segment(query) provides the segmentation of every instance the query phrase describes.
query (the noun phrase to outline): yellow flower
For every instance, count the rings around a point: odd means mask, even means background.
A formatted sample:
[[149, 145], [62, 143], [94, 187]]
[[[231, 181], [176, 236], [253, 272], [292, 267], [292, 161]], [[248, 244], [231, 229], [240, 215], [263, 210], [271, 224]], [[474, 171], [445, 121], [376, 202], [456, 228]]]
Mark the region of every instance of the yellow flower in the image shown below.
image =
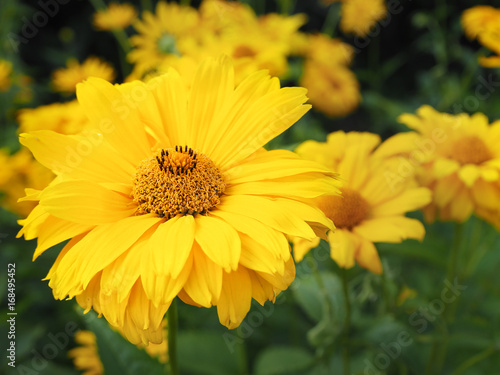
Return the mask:
[[83, 130], [88, 123], [88, 119], [78, 102], [75, 100], [64, 103], [55, 103], [34, 108], [28, 108], [20, 110], [17, 117], [20, 132], [28, 132], [38, 130], [52, 130], [59, 133], [66, 134], [75, 134]]
[[[73, 359], [74, 366], [79, 370], [84, 371], [83, 375], [102, 375], [104, 372], [103, 365], [99, 356], [97, 342], [95, 334], [92, 331], [81, 330], [76, 333], [74, 339], [78, 346], [68, 351], [68, 356]], [[157, 357], [161, 363], [167, 363], [168, 359], [167, 336], [167, 330], [164, 328], [164, 336], [165, 340], [160, 344], [149, 343], [144, 349], [151, 357]]]
[[490, 6], [475, 6], [463, 12], [461, 20], [462, 25], [468, 38], [473, 39], [477, 39], [484, 46], [497, 54], [489, 57], [479, 56], [479, 63], [485, 67], [500, 67], [500, 9], [494, 8]]
[[0, 91], [4, 92], [9, 90], [11, 85], [12, 66], [11, 62], [6, 60], [0, 59]]
[[[400, 242], [406, 238], [422, 239], [425, 232], [423, 225], [417, 220], [405, 217], [405, 213], [419, 208], [430, 202], [430, 192], [425, 188], [416, 187], [414, 181], [409, 178], [396, 188], [391, 188], [386, 179], [386, 173], [393, 170], [396, 164], [394, 159], [384, 155], [387, 148], [385, 142], [374, 151], [380, 143], [380, 138], [377, 134], [339, 131], [330, 134], [326, 142], [306, 141], [297, 148], [296, 152], [305, 158], [322, 163], [338, 173], [345, 182], [341, 188], [342, 196], [325, 196], [317, 199], [320, 207], [336, 226], [336, 230], [328, 233], [328, 239], [331, 250], [331, 256], [341, 267], [348, 268], [353, 267], [356, 261], [359, 265], [375, 273], [381, 274], [382, 266], [373, 242]], [[294, 256], [297, 261], [301, 260], [307, 251], [316, 246], [319, 241], [294, 240]], [[393, 140], [388, 140], [389, 145]]]
[[312, 61], [306, 60], [302, 76], [300, 80], [300, 85], [308, 89], [308, 95], [313, 108], [322, 112], [331, 117], [345, 116], [355, 110], [358, 106], [361, 100], [359, 88], [359, 84], [353, 72], [349, 69], [341, 65], [336, 65], [330, 66]]
[[343, 32], [355, 34], [362, 37], [368, 35], [372, 27], [374, 27], [377, 22], [385, 17], [387, 12], [386, 6], [384, 0], [344, 0], [341, 9], [341, 14], [340, 27]]
[[96, 337], [94, 333], [90, 331], [81, 330], [81, 331], [76, 332], [74, 337], [75, 341], [79, 346], [68, 351], [68, 356], [73, 359], [73, 363], [78, 370], [85, 371], [82, 375], [102, 375], [104, 371], [102, 363], [99, 357], [96, 341]]
[[28, 215], [35, 206], [35, 202], [25, 201], [18, 203], [18, 199], [22, 198], [25, 194], [25, 188], [43, 189], [54, 178], [54, 174], [48, 169], [33, 159], [29, 151], [24, 147], [17, 152], [11, 155], [6, 149], [0, 149], [0, 164], [2, 167], [0, 170], [0, 191], [3, 195], [0, 200], [2, 207], [22, 217]]
[[191, 45], [190, 39], [197, 28], [199, 23], [199, 16], [195, 9], [175, 3], [169, 3], [161, 1], [156, 6], [155, 15], [148, 11], [143, 12], [142, 16], [142, 20], [138, 20], [134, 25], [139, 34], [131, 37], [130, 41], [134, 49], [129, 53], [128, 58], [135, 66], [136, 75], [141, 75], [152, 69], [155, 69], [166, 57], [174, 60], [179, 56], [185, 53], [185, 44]]
[[307, 42], [308, 46], [305, 55], [308, 60], [323, 64], [331, 67], [334, 65], [342, 65], [346, 66], [350, 64], [352, 60], [354, 52], [353, 48], [339, 39], [334, 39], [324, 34], [313, 34], [308, 37]]
[[424, 210], [427, 220], [432, 221], [437, 217], [443, 220], [465, 221], [473, 212], [489, 220], [491, 215], [499, 217], [500, 213], [498, 203], [500, 199], [500, 148], [500, 120], [490, 125], [486, 116], [480, 113], [471, 116], [464, 114], [453, 115], [438, 112], [429, 106], [421, 106], [415, 114], [402, 114], [398, 120], [417, 132], [405, 133], [407, 146], [406, 151], [410, 159], [406, 164], [417, 171], [420, 184], [431, 189], [433, 193], [433, 201]]
[[92, 308], [105, 317], [113, 326], [120, 327], [131, 342], [161, 342], [161, 320], [177, 294], [185, 303], [207, 307], [216, 305], [220, 322], [230, 328], [237, 327], [249, 310], [252, 297], [262, 304], [272, 300], [293, 281], [295, 271], [286, 235], [311, 239], [332, 228], [333, 224], [318, 208], [303, 201], [335, 191], [338, 182], [329, 169], [284, 150], [266, 151], [261, 147], [289, 127], [309, 110], [304, 88], [280, 88], [279, 80], [262, 71], [252, 74], [235, 88], [231, 63], [227, 57], [206, 60], [197, 68], [190, 91], [175, 70], [144, 83], [140, 81], [114, 86], [100, 79], [91, 78], [78, 87], [77, 98], [92, 122], [86, 136], [66, 136], [47, 131], [39, 131], [21, 135], [21, 140], [41, 163], [57, 170], [58, 176], [51, 185], [28, 198], [40, 202], [26, 220], [20, 221], [24, 228], [18, 233], [28, 239], [38, 237], [34, 258], [56, 243], [72, 238], [60, 253], [47, 277], [56, 299], [75, 298], [86, 311]]
[[76, 59], [68, 60], [66, 68], [59, 69], [53, 72], [52, 81], [52, 85], [55, 91], [66, 93], [75, 93], [76, 85], [89, 77], [96, 77], [104, 79], [110, 82], [114, 81], [115, 75], [113, 67], [104, 61], [96, 57], [89, 57], [80, 65]]
[[107, 9], [97, 11], [94, 15], [94, 25], [97, 29], [102, 30], [107, 30], [107, 31], [124, 29], [131, 25], [133, 21], [137, 18], [137, 12], [133, 6], [129, 4], [110, 3]]

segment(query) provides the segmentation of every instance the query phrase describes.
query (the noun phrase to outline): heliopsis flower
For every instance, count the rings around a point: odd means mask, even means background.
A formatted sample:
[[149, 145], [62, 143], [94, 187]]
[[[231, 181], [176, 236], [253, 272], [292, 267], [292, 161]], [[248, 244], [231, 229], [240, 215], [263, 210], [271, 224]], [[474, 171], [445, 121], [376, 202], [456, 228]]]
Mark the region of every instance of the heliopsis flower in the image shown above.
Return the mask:
[[12, 65], [12, 63], [6, 60], [0, 59], [0, 91], [8, 91], [11, 85]]
[[351, 33], [362, 37], [367, 35], [377, 22], [386, 16], [387, 10], [385, 3], [385, 0], [343, 0], [341, 8], [341, 13], [340, 28], [345, 33]]
[[353, 47], [343, 42], [339, 39], [330, 38], [328, 35], [322, 34], [313, 34], [307, 37], [307, 44], [308, 46], [305, 55], [308, 60], [317, 63], [321, 63], [327, 66], [341, 65], [348, 66], [352, 61], [354, 51]]
[[175, 59], [185, 53], [184, 44], [192, 44], [189, 40], [196, 31], [199, 23], [199, 17], [197, 11], [193, 8], [175, 3], [170, 3], [159, 1], [154, 14], [148, 11], [143, 12], [142, 19], [135, 22], [134, 27], [140, 33], [130, 38], [131, 45], [135, 48], [129, 53], [128, 58], [135, 66], [136, 75], [141, 75], [150, 70], [155, 68], [167, 58]]
[[41, 163], [56, 170], [58, 177], [42, 191], [33, 192], [26, 198], [40, 202], [27, 219], [20, 221], [24, 228], [18, 233], [28, 239], [39, 237], [34, 259], [56, 243], [72, 238], [61, 251], [47, 277], [56, 299], [75, 298], [86, 311], [93, 308], [134, 342], [161, 342], [161, 320], [176, 295], [186, 303], [205, 307], [216, 306], [221, 323], [230, 328], [237, 327], [249, 310], [252, 297], [263, 305], [268, 300], [272, 300], [293, 281], [295, 271], [287, 236], [299, 237], [311, 240], [334, 226], [317, 207], [304, 200], [336, 192], [337, 181], [333, 172], [319, 164], [301, 159], [294, 153], [282, 150], [265, 151], [262, 146], [289, 127], [309, 110], [304, 88], [280, 88], [279, 80], [262, 71], [252, 74], [235, 87], [231, 61], [225, 57], [205, 60], [197, 70], [190, 91], [175, 70], [144, 83], [139, 81], [114, 86], [103, 80], [92, 78], [78, 86], [77, 98], [91, 121], [86, 135], [61, 135], [46, 130], [21, 135], [21, 143], [27, 146]]
[[312, 61], [306, 60], [304, 67], [302, 76], [299, 81], [300, 85], [308, 89], [308, 95], [313, 108], [326, 114], [331, 117], [345, 116], [355, 110], [358, 106], [361, 100], [359, 84], [353, 72], [348, 68], [341, 65], [334, 65], [330, 66]]
[[[79, 370], [84, 371], [83, 375], [101, 375], [105, 372], [99, 355], [96, 337], [92, 331], [81, 330], [76, 332], [74, 339], [78, 346], [68, 351], [68, 356], [73, 359], [74, 366]], [[165, 340], [160, 344], [149, 343], [148, 345], [143, 346], [145, 351], [152, 357], [156, 357], [162, 363], [167, 363], [168, 359], [167, 336], [167, 332], [164, 328], [164, 336]]]
[[483, 56], [479, 57], [479, 63], [485, 67], [500, 67], [500, 9], [494, 8], [490, 6], [476, 6], [464, 11], [461, 21], [466, 34], [470, 39], [476, 39], [484, 46], [493, 51], [496, 55], [488, 57]]
[[[471, 116], [464, 114], [453, 115], [438, 112], [429, 106], [421, 106], [415, 114], [402, 114], [398, 120], [417, 132], [406, 133], [406, 153], [409, 158], [408, 168], [416, 171], [420, 184], [431, 189], [433, 193], [432, 202], [423, 210], [427, 220], [432, 222], [435, 218], [464, 222], [473, 212], [489, 221], [500, 215], [500, 185], [500, 121], [496, 121], [490, 125], [486, 116], [478, 112]], [[399, 183], [400, 175], [393, 183]]]
[[106, 9], [97, 11], [94, 15], [93, 23], [96, 28], [100, 30], [107, 30], [107, 31], [124, 29], [131, 25], [133, 21], [137, 18], [137, 12], [133, 6], [129, 4], [110, 3]]
[[23, 147], [13, 155], [5, 149], [0, 149], [0, 164], [2, 167], [0, 170], [0, 192], [2, 195], [0, 202], [3, 208], [16, 214], [21, 217], [28, 215], [33, 209], [36, 204], [30, 201], [25, 201], [18, 203], [18, 200], [24, 196], [27, 188], [41, 189], [51, 182], [54, 177], [54, 173], [35, 160], [27, 149]]
[[[346, 268], [354, 267], [355, 261], [361, 266], [375, 273], [381, 274], [382, 266], [373, 242], [400, 242], [406, 238], [422, 239], [425, 231], [420, 221], [406, 217], [404, 213], [418, 209], [430, 202], [430, 193], [428, 189], [416, 186], [415, 182], [410, 178], [396, 187], [389, 187], [385, 174], [394, 170], [397, 165], [395, 159], [384, 157], [388, 146], [384, 144], [380, 145], [380, 138], [377, 134], [339, 131], [329, 134], [326, 142], [306, 141], [297, 148], [296, 152], [302, 157], [322, 163], [338, 173], [344, 182], [341, 188], [342, 196], [333, 195], [316, 198], [320, 207], [336, 226], [336, 230], [328, 233], [332, 259], [340, 266]], [[317, 239], [313, 241], [301, 240], [294, 240], [294, 256], [297, 261], [301, 260], [307, 251], [319, 243]]]
[[71, 93], [75, 92], [76, 85], [89, 77], [96, 77], [104, 79], [110, 82], [114, 81], [115, 75], [113, 67], [106, 62], [96, 57], [89, 57], [80, 65], [76, 59], [68, 60], [66, 68], [59, 69], [53, 72], [52, 79], [52, 85], [55, 91], [66, 93]]
[[20, 132], [28, 132], [38, 130], [52, 130], [58, 133], [67, 134], [76, 134], [83, 130], [88, 123], [88, 119], [78, 102], [75, 100], [64, 103], [55, 103], [34, 108], [21, 109], [18, 113], [17, 118]]

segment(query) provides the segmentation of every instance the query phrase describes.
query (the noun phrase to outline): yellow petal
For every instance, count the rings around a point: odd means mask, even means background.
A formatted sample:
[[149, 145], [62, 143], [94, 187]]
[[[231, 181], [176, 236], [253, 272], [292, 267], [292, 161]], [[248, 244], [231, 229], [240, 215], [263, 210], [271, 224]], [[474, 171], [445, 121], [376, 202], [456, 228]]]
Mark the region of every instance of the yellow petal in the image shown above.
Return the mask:
[[190, 254], [194, 239], [195, 221], [192, 215], [175, 217], [159, 225], [155, 232], [151, 237], [148, 244], [151, 265], [158, 276], [168, 276], [173, 278], [177, 278], [184, 266]]
[[238, 270], [228, 273], [224, 272], [223, 279], [223, 285], [221, 294], [217, 306], [217, 310], [220, 322], [231, 330], [238, 327], [243, 320], [250, 309], [252, 296], [252, 285], [248, 271], [243, 267], [239, 267]]
[[312, 240], [308, 240], [299, 238], [294, 238], [293, 243], [293, 248], [294, 258], [297, 262], [301, 261], [307, 252], [312, 249], [318, 246], [320, 242], [320, 238], [318, 237]]
[[256, 273], [252, 271], [249, 271], [249, 274], [252, 286], [252, 298], [256, 300], [259, 304], [264, 305], [266, 301], [270, 300], [274, 303], [277, 294], [274, 287], [268, 282], [262, 278]]
[[378, 254], [374, 244], [370, 241], [364, 240], [360, 240], [360, 246], [356, 255], [356, 260], [359, 265], [364, 268], [374, 273], [378, 274], [382, 274], [382, 265]]
[[425, 234], [425, 229], [420, 221], [402, 216], [396, 216], [394, 217], [385, 217], [370, 219], [364, 221], [353, 229], [354, 233], [373, 242], [400, 242], [405, 239], [412, 238], [422, 240]]
[[464, 186], [456, 195], [454, 200], [451, 202], [450, 209], [450, 216], [452, 220], [456, 220], [462, 222], [469, 218], [472, 213], [474, 208], [470, 190]]
[[329, 232], [328, 236], [329, 240], [331, 257], [340, 267], [345, 268], [352, 268], [355, 264], [355, 255], [358, 248], [360, 242], [358, 238], [347, 231], [338, 229], [334, 232]]
[[241, 245], [239, 237], [236, 231], [231, 225], [220, 219], [213, 217], [201, 215], [197, 215], [195, 220], [196, 224], [195, 240], [200, 246], [206, 255], [214, 262], [221, 267], [227, 272], [237, 269], [241, 251]]
[[417, 148], [416, 143], [421, 137], [418, 133], [414, 132], [403, 132], [392, 136], [386, 140], [373, 152], [373, 156], [379, 158], [386, 158], [396, 156], [401, 154], [406, 155], [412, 151]]
[[476, 181], [480, 176], [480, 170], [476, 165], [470, 164], [468, 164], [464, 166], [458, 171], [458, 175], [460, 178], [465, 184], [469, 188], [473, 186]]
[[88, 181], [79, 180], [77, 181], [64, 181], [46, 188], [42, 193], [40, 197], [40, 206], [48, 213], [58, 218], [82, 224], [93, 225], [108, 223], [117, 221], [130, 216], [135, 212], [136, 207], [132, 203], [131, 199], [120, 194], [109, 190], [95, 183]]
[[389, 216], [396, 215], [415, 210], [424, 206], [431, 201], [431, 192], [426, 188], [416, 188], [407, 190], [398, 196], [386, 202], [372, 208], [372, 217], [385, 216]]
[[207, 307], [217, 304], [221, 293], [222, 288], [223, 272], [221, 267], [209, 259], [201, 249], [199, 245], [195, 243], [193, 247], [193, 268], [184, 286], [184, 290], [187, 294], [196, 304]]

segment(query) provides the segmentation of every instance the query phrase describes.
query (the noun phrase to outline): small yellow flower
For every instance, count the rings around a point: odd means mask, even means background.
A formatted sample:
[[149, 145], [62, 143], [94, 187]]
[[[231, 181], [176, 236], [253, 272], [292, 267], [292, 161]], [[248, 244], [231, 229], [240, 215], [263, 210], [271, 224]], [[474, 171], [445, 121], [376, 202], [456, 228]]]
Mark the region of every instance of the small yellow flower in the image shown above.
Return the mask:
[[137, 12], [135, 8], [130, 4], [110, 3], [107, 9], [97, 11], [94, 15], [93, 23], [96, 28], [100, 30], [105, 30], [107, 31], [124, 29], [131, 25], [133, 21], [137, 18]]
[[308, 60], [323, 64], [327, 66], [341, 65], [348, 66], [352, 61], [354, 53], [353, 47], [348, 44], [344, 43], [339, 39], [330, 38], [330, 37], [324, 34], [312, 34], [307, 39], [308, 46], [305, 55]]
[[[339, 131], [328, 135], [327, 142], [306, 141], [297, 148], [296, 152], [305, 158], [319, 162], [339, 173], [344, 183], [341, 188], [342, 196], [335, 195], [325, 196], [317, 199], [319, 206], [334, 223], [337, 229], [328, 233], [332, 259], [340, 266], [346, 268], [354, 267], [355, 261], [361, 266], [377, 274], [382, 273], [382, 266], [373, 242], [400, 242], [406, 238], [422, 239], [425, 233], [423, 225], [417, 220], [405, 217], [405, 213], [422, 207], [430, 201], [429, 189], [417, 187], [413, 180], [408, 178], [405, 183], [393, 189], [389, 186], [385, 176], [388, 171], [394, 170], [395, 160], [384, 156], [387, 148], [385, 142], [376, 149], [380, 142], [380, 138], [377, 134]], [[307, 251], [319, 244], [317, 239], [313, 241], [294, 240], [294, 256], [297, 261], [301, 260]], [[392, 139], [387, 141], [391, 145]]]
[[66, 93], [74, 93], [76, 89], [76, 85], [81, 82], [90, 77], [97, 77], [112, 82], [115, 78], [115, 73], [113, 67], [106, 62], [96, 57], [89, 57], [80, 65], [76, 59], [68, 59], [67, 67], [56, 70], [53, 74], [52, 79], [52, 85], [55, 91]]
[[310, 102], [314, 109], [322, 112], [331, 117], [335, 117], [344, 116], [354, 111], [358, 106], [361, 100], [359, 84], [355, 75], [350, 69], [341, 65], [335, 65], [329, 66], [324, 64], [306, 60], [304, 67], [303, 74], [299, 82], [301, 86], [307, 88]]
[[482, 6], [476, 6], [466, 10], [462, 15], [461, 20], [466, 36], [471, 39], [476, 39], [484, 46], [493, 51], [496, 55], [488, 57], [483, 56], [479, 57], [479, 64], [485, 67], [500, 67], [500, 9], [489, 6], [480, 5]]
[[0, 59], [0, 91], [4, 92], [9, 90], [11, 85], [12, 66], [11, 62], [6, 60]]
[[28, 239], [39, 237], [34, 259], [55, 244], [71, 238], [59, 254], [47, 277], [56, 299], [74, 298], [87, 311], [94, 309], [122, 331], [132, 343], [162, 342], [161, 322], [173, 299], [178, 296], [186, 303], [204, 307], [217, 306], [220, 322], [231, 329], [237, 327], [249, 311], [252, 298], [263, 304], [268, 300], [272, 300], [294, 280], [295, 271], [287, 236], [312, 239], [332, 228], [333, 224], [314, 204], [303, 201], [336, 191], [338, 184], [335, 173], [323, 166], [300, 158], [294, 153], [282, 150], [266, 151], [262, 146], [288, 128], [309, 110], [305, 88], [280, 87], [279, 79], [270, 77], [265, 71], [256, 72], [235, 86], [234, 71], [230, 58], [205, 59], [197, 69], [189, 90], [175, 69], [146, 83], [138, 81], [115, 86], [101, 79], [93, 78], [78, 86], [77, 99], [91, 121], [86, 134], [70, 136], [47, 131], [38, 131], [20, 135], [21, 143], [29, 148], [41, 163], [57, 171], [58, 177], [42, 191], [34, 191], [27, 199], [40, 202], [27, 218], [19, 222], [23, 227], [19, 234]]
[[351, 33], [362, 37], [367, 35], [377, 22], [386, 16], [387, 10], [385, 0], [345, 0], [342, 2], [341, 13], [340, 28], [345, 33]]
[[453, 115], [438, 112], [429, 106], [421, 106], [415, 114], [402, 114], [398, 120], [417, 132], [404, 133], [406, 151], [409, 161], [405, 164], [416, 170], [420, 184], [431, 189], [433, 193], [433, 200], [424, 210], [427, 220], [431, 222], [436, 218], [461, 222], [467, 220], [473, 212], [489, 221], [500, 215], [500, 185], [500, 121], [496, 121], [490, 125], [487, 117], [479, 112], [471, 116], [464, 114]]

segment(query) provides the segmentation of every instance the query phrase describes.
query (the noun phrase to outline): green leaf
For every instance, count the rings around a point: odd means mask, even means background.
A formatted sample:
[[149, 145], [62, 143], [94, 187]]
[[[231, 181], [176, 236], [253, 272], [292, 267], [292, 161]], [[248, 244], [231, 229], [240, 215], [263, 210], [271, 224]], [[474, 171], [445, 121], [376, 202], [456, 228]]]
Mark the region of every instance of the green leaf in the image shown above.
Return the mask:
[[289, 375], [309, 369], [314, 363], [314, 357], [308, 352], [300, 348], [288, 347], [273, 347], [262, 352], [258, 357], [256, 361], [255, 375]]
[[[113, 330], [104, 318], [97, 318], [96, 313], [90, 312], [85, 316], [88, 327], [95, 333], [98, 352], [106, 375], [135, 375], [139, 374], [158, 375], [165, 373], [164, 365], [148, 355], [144, 350], [131, 343], [119, 333]], [[89, 314], [93, 314], [93, 317], [88, 317]]]
[[231, 342], [226, 341], [224, 336], [219, 334], [208, 332], [179, 332], [178, 337], [178, 357], [180, 372], [203, 375], [233, 375], [239, 372], [237, 358], [235, 353]]

